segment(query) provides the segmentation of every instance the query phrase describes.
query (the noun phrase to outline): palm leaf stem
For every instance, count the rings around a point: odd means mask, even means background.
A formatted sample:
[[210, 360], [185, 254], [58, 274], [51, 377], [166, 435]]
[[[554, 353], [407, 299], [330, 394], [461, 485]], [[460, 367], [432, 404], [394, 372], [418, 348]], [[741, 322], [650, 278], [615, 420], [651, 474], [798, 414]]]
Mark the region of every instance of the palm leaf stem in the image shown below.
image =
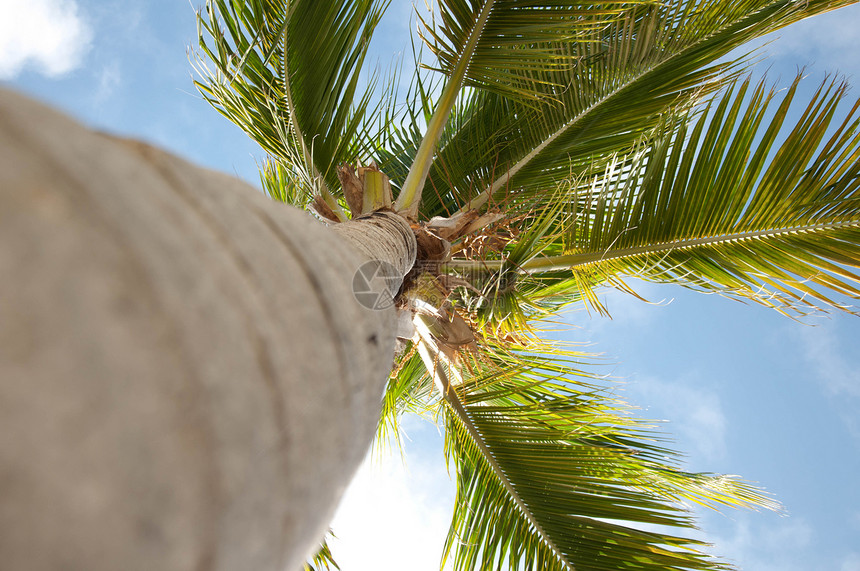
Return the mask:
[[445, 402], [466, 429], [492, 471], [507, 491], [524, 516], [545, 543], [565, 566], [572, 571], [577, 570], [554, 543], [533, 514], [496, 460], [481, 434], [472, 421], [456, 392], [452, 387], [442, 362], [443, 360], [455, 375], [459, 374], [454, 366], [437, 346], [428, 327], [419, 314], [415, 324], [418, 339], [417, 344], [418, 350], [428, 372], [432, 372], [433, 379]]
[[[732, 30], [743, 30], [760, 21], [763, 14], [773, 14], [780, 7], [788, 3], [784, 0], [776, 0], [770, 4], [750, 14], [741, 20], [728, 23], [725, 27], [716, 30], [676, 52], [669, 57], [644, 70], [593, 103], [541, 141], [476, 197], [464, 204], [452, 217], [455, 217], [471, 210], [481, 208], [519, 172], [537, 157], [547, 146], [588, 117], [595, 111], [604, 106], [620, 95], [629, 87], [668, 66], [691, 51], [701, 49], [703, 45]], [[727, 66], [736, 65], [735, 61]], [[718, 81], [725, 81], [725, 77]]]
[[464, 82], [471, 58], [478, 43], [483, 29], [492, 10], [495, 0], [487, 0], [472, 29], [468, 40], [444, 88], [415, 157], [394, 207], [396, 211], [405, 211], [414, 218], [417, 214], [424, 185], [432, 163], [436, 145], [441, 137], [445, 126]]
[[499, 177], [479, 195], [468, 202], [452, 215], [452, 218], [471, 210], [475, 210], [481, 208], [523, 168], [549, 145], [584, 118], [589, 116], [594, 110], [641, 78], [635, 76], [610, 93], [604, 98], [593, 103], [571, 119], [543, 140], [528, 153]]
[[[824, 223], [778, 229], [771, 229], [736, 233], [667, 242], [662, 244], [651, 244], [642, 246], [605, 251], [537, 258], [533, 258], [519, 266], [519, 270], [528, 273], [551, 272], [571, 269], [589, 264], [615, 259], [648, 255], [658, 255], [680, 250], [698, 247], [711, 247], [729, 243], [766, 238], [773, 238], [787, 235], [826, 232], [843, 229], [860, 227], [860, 219], [845, 221]], [[498, 271], [505, 266], [506, 260], [465, 260], [455, 259], [446, 263], [445, 267], [458, 270], [475, 270]]]

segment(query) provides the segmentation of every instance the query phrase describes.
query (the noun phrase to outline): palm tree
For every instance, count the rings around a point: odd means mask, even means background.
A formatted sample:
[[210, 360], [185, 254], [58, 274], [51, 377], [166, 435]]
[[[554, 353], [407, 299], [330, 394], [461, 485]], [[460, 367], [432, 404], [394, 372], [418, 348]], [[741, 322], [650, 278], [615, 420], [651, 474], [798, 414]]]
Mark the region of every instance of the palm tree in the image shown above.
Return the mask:
[[787, 122], [801, 77], [782, 92], [747, 75], [752, 55], [733, 51], [754, 39], [802, 19], [853, 3], [848, 0], [688, 0], [576, 3], [547, 0], [439, 0], [432, 16], [418, 16], [420, 37], [431, 58], [413, 45], [414, 70], [402, 84], [399, 74], [361, 76], [368, 45], [387, 3], [373, 0], [209, 0], [199, 16], [198, 89], [213, 106], [257, 141], [269, 156], [261, 170], [261, 183], [270, 197], [310, 211], [333, 228], [376, 212], [395, 212], [409, 222], [418, 242], [418, 259], [392, 298], [398, 310], [398, 354], [385, 391], [378, 438], [398, 436], [398, 417], [407, 410], [443, 419], [447, 460], [457, 478], [456, 504], [443, 558], [455, 569], [723, 569], [729, 566], [702, 552], [703, 544], [675, 533], [694, 527], [688, 505], [779, 508], [767, 495], [736, 477], [686, 472], [652, 427], [636, 419], [597, 376], [593, 358], [574, 348], [544, 341], [539, 333], [565, 307], [578, 303], [605, 314], [595, 288], [610, 286], [636, 294], [623, 280], [632, 276], [761, 303], [793, 317], [830, 308], [852, 311], [841, 299], [859, 297], [860, 235], [860, 101], [845, 111], [846, 83], [826, 78], [793, 125]]
[[[294, 208], [273, 202], [242, 181], [194, 166], [147, 144], [96, 133], [53, 110], [6, 90], [0, 90], [0, 264], [4, 278], [0, 305], [0, 557], [4, 568], [38, 571], [295, 569], [315, 545], [376, 429], [380, 398], [394, 351], [394, 313], [362, 307], [352, 292], [352, 278], [367, 254], [402, 275], [413, 264], [416, 247], [409, 225], [394, 214], [343, 224], [333, 233]], [[385, 292], [372, 281], [364, 294]], [[401, 279], [388, 273], [381, 285]]]

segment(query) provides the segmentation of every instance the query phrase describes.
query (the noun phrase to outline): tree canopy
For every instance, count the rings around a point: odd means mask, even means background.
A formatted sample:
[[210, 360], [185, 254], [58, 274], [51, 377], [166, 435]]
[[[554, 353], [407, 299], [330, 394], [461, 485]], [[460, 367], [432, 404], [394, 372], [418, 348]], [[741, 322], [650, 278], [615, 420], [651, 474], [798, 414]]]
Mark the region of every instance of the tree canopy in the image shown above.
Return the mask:
[[419, 243], [420, 260], [395, 300], [408, 325], [383, 401], [379, 438], [397, 437], [399, 415], [408, 410], [443, 420], [447, 459], [457, 480], [457, 499], [443, 558], [457, 569], [726, 569], [730, 566], [704, 553], [702, 544], [683, 535], [694, 526], [689, 505], [779, 508], [767, 494], [734, 476], [688, 472], [653, 427], [631, 415], [588, 353], [545, 340], [540, 330], [571, 303], [608, 313], [594, 292], [604, 286], [635, 293], [624, 279], [635, 277], [761, 303], [793, 317], [831, 309], [852, 312], [860, 280], [860, 102], [848, 101], [845, 81], [827, 77], [808, 101], [798, 101], [799, 76], [781, 92], [766, 79], [753, 81], [748, 71], [755, 55], [737, 51], [752, 40], [808, 17], [853, 3], [848, 0], [687, 0], [581, 3], [546, 0], [439, 0], [431, 16], [420, 15], [411, 71], [364, 75], [369, 43], [387, 3], [371, 0], [209, 0], [199, 16], [198, 89], [219, 112], [246, 131], [270, 156], [260, 173], [263, 187], [274, 198], [307, 209], [332, 225], [376, 208], [350, 198], [350, 181], [381, 181], [397, 191], [390, 207], [408, 217], [426, 241]]

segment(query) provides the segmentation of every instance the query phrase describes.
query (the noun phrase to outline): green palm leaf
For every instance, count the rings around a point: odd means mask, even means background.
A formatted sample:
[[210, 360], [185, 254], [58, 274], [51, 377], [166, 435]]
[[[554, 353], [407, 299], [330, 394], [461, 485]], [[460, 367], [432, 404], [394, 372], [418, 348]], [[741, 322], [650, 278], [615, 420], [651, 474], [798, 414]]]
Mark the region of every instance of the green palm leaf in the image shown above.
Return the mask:
[[[208, 0], [206, 16], [200, 16], [199, 91], [222, 113], [243, 128], [274, 158], [264, 166], [261, 181], [271, 197], [303, 207], [320, 194], [341, 219], [346, 218], [331, 190], [338, 184], [335, 167], [369, 150], [400, 191], [395, 207], [405, 215], [478, 217], [475, 208], [503, 205], [502, 221], [487, 214], [477, 231], [452, 247], [461, 254], [446, 266], [461, 279], [429, 272], [412, 274], [400, 312], [413, 318], [416, 330], [398, 359], [382, 403], [379, 441], [399, 436], [398, 418], [404, 411], [441, 415], [446, 425], [446, 453], [457, 477], [457, 501], [444, 557], [457, 569], [589, 570], [728, 569], [681, 532], [694, 528], [688, 504], [777, 508], [763, 493], [733, 477], [687, 472], [651, 427], [630, 417], [629, 410], [587, 372], [589, 357], [545, 344], [532, 337], [534, 321], [554, 316], [566, 303], [584, 300], [604, 312], [593, 290], [600, 284], [629, 289], [621, 279], [630, 275], [756, 300], [791, 314], [841, 304], [834, 296], [860, 297], [860, 102], [833, 125], [846, 86], [825, 81], [793, 128], [782, 129], [799, 82], [779, 98], [764, 85], [738, 80], [748, 58], [721, 59], [744, 43], [806, 17], [855, 2], [851, 0], [681, 0], [579, 4], [550, 0], [440, 0], [437, 20], [423, 20], [422, 36], [435, 56], [435, 80], [425, 68], [416, 70], [403, 108], [359, 90], [359, 72], [384, 0]], [[492, 238], [502, 245], [484, 250], [467, 245], [467, 238]], [[456, 326], [469, 332], [449, 344]], [[439, 287], [424, 299], [423, 283]]]
[[328, 544], [328, 538], [335, 537], [330, 529], [326, 536], [323, 540], [316, 554], [303, 566], [303, 571], [340, 571], [340, 568], [334, 559]]
[[569, 254], [532, 260], [521, 267], [529, 273], [572, 268], [580, 275], [596, 274], [598, 282], [607, 275], [627, 274], [755, 300], [785, 312], [802, 313], [817, 307], [840, 306], [831, 294], [860, 298], [860, 213], [860, 101], [856, 102], [835, 130], [830, 124], [848, 87], [825, 81], [807, 106], [797, 124], [786, 133], [780, 132], [800, 81], [799, 77], [781, 100], [760, 140], [756, 139], [777, 97], [761, 83], [750, 93], [749, 79], [735, 86], [713, 102], [688, 131], [685, 122], [668, 124], [656, 141], [634, 159], [627, 169], [608, 175], [605, 188], [586, 191], [588, 198], [576, 223], [564, 238]]
[[286, 203], [302, 209], [306, 208], [313, 198], [309, 191], [313, 186], [310, 180], [310, 175], [301, 168], [302, 161], [298, 160], [289, 162], [267, 159], [260, 169], [260, 182], [263, 189], [273, 200]]
[[[503, 145], [505, 126], [488, 121], [480, 122], [474, 120], [478, 112], [489, 112], [484, 92], [470, 91], [459, 97], [451, 110], [448, 120], [439, 134], [438, 152], [431, 167], [430, 174], [422, 194], [421, 211], [426, 217], [451, 214], [457, 209], [457, 202], [451, 202], [451, 179], [459, 178], [457, 187], [465, 191], [468, 197], [478, 193], [492, 173], [492, 167], [482, 169], [482, 165], [493, 165]], [[419, 126], [430, 121], [434, 109], [438, 107], [437, 98], [433, 96], [440, 83], [437, 77], [429, 76], [428, 72], [417, 66], [399, 114], [387, 120], [383, 127], [383, 137], [373, 154], [381, 169], [391, 177], [393, 183], [400, 187], [404, 185], [424, 136]], [[441, 153], [454, 138], [463, 137], [466, 131], [470, 140], [480, 142], [469, 151], [474, 160], [462, 154]], [[495, 101], [506, 101], [493, 95]]]
[[[425, 198], [421, 211], [428, 217], [476, 207], [514, 192], [540, 193], [553, 188], [562, 178], [603, 166], [610, 155], [629, 150], [638, 140], [656, 126], [667, 112], [685, 107], [715, 89], [742, 68], [742, 60], [714, 63], [734, 49], [756, 38], [814, 14], [850, 4], [852, 0], [824, 0], [805, 2], [786, 0], [703, 0], [696, 2], [675, 0], [658, 5], [633, 8], [626, 16], [574, 43], [560, 42], [555, 47], [560, 57], [570, 58], [577, 63], [531, 72], [532, 88], [542, 102], [516, 100], [478, 90], [470, 119], [461, 121], [464, 129], [437, 150], [436, 164], [428, 174], [428, 182], [443, 199]], [[463, 160], [474, 155], [488, 157], [480, 161]], [[483, 189], [475, 185], [480, 178]]]
[[367, 122], [365, 116], [370, 106], [371, 88], [359, 93], [360, 73], [372, 33], [382, 14], [382, 3], [375, 0], [298, 0], [287, 2], [272, 0], [207, 0], [205, 15], [198, 14], [200, 53], [196, 54], [197, 69], [202, 79], [196, 85], [206, 100], [260, 144], [266, 152], [289, 165], [301, 165], [310, 177], [311, 188], [326, 195], [337, 185], [336, 165], [355, 160]]
[[460, 92], [466, 84], [485, 87], [509, 97], [531, 99], [543, 95], [534, 89], [535, 76], [570, 63], [573, 57], [555, 49], [554, 44], [561, 42], [567, 43], [589, 39], [586, 32], [606, 26], [608, 18], [639, 2], [611, 0], [598, 6], [549, 0], [439, 0], [440, 25], [429, 24], [422, 18], [425, 41], [439, 59], [440, 69], [447, 77], [440, 97], [396, 203], [396, 209], [416, 213], [437, 145]]
[[411, 344], [398, 359], [398, 363], [389, 378], [383, 398], [382, 407], [375, 443], [378, 451], [383, 451], [384, 447], [393, 442], [402, 450], [400, 419], [404, 413], [411, 413], [430, 418], [434, 417], [436, 412], [437, 399], [432, 398], [433, 384], [415, 347]]
[[713, 64], [717, 60], [748, 41], [814, 14], [844, 5], [846, 1], [793, 2], [786, 0], [751, 0], [746, 2], [712, 0], [697, 2], [668, 2], [657, 8], [641, 9], [640, 13], [616, 24], [610, 31], [595, 35], [594, 41], [573, 45], [581, 64], [553, 82], [571, 87], [560, 96], [564, 105], [534, 111], [530, 116], [518, 110], [524, 121], [507, 169], [496, 178], [474, 206], [506, 186], [517, 190], [523, 185], [540, 191], [571, 172], [584, 172], [599, 158], [623, 149], [645, 134], [671, 109], [680, 109], [716, 88], [738, 71], [741, 60]]
[[[592, 33], [603, 28], [619, 14], [638, 4], [657, 4], [651, 0], [603, 2], [599, 5], [578, 3], [562, 0], [442, 0], [439, 4], [438, 24], [422, 18], [423, 30], [422, 36], [438, 60], [438, 70], [450, 77], [456, 77], [458, 68], [463, 67], [462, 75], [464, 85], [500, 92], [504, 96], [532, 100], [545, 94], [535, 90], [534, 79], [536, 75], [567, 67], [574, 59], [557, 48], [558, 43], [574, 43], [590, 37]], [[470, 48], [469, 43], [474, 36], [474, 46]], [[479, 35], [473, 35], [477, 28]]]
[[682, 501], [714, 507], [721, 505], [777, 507], [756, 489], [732, 477], [684, 472], [677, 467], [675, 454], [665, 449], [648, 426], [630, 417], [624, 406], [597, 386], [584, 380], [581, 354], [554, 349], [551, 360], [510, 349], [497, 349], [493, 358], [470, 362], [471, 375], [465, 379], [434, 347], [432, 339], [422, 333], [422, 353], [445, 399], [446, 451], [457, 473], [457, 500], [445, 551], [456, 569], [598, 570], [613, 569], [722, 569], [729, 568], [701, 552], [704, 544], [672, 535], [670, 528], [688, 529], [695, 526]]

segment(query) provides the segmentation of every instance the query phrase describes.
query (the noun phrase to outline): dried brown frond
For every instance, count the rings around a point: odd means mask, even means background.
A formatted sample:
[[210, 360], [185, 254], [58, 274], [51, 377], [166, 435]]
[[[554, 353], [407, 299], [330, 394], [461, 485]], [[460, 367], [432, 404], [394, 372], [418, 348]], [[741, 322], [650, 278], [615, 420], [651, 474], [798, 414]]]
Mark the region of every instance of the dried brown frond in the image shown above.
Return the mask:
[[311, 204], [311, 206], [316, 213], [322, 217], [328, 220], [336, 223], [340, 222], [336, 215], [329, 205], [324, 200], [321, 196], [315, 195]]
[[337, 172], [343, 190], [344, 196], [353, 218], [362, 214], [363, 196], [364, 193], [363, 186], [354, 168], [348, 164], [343, 164], [338, 167]]

